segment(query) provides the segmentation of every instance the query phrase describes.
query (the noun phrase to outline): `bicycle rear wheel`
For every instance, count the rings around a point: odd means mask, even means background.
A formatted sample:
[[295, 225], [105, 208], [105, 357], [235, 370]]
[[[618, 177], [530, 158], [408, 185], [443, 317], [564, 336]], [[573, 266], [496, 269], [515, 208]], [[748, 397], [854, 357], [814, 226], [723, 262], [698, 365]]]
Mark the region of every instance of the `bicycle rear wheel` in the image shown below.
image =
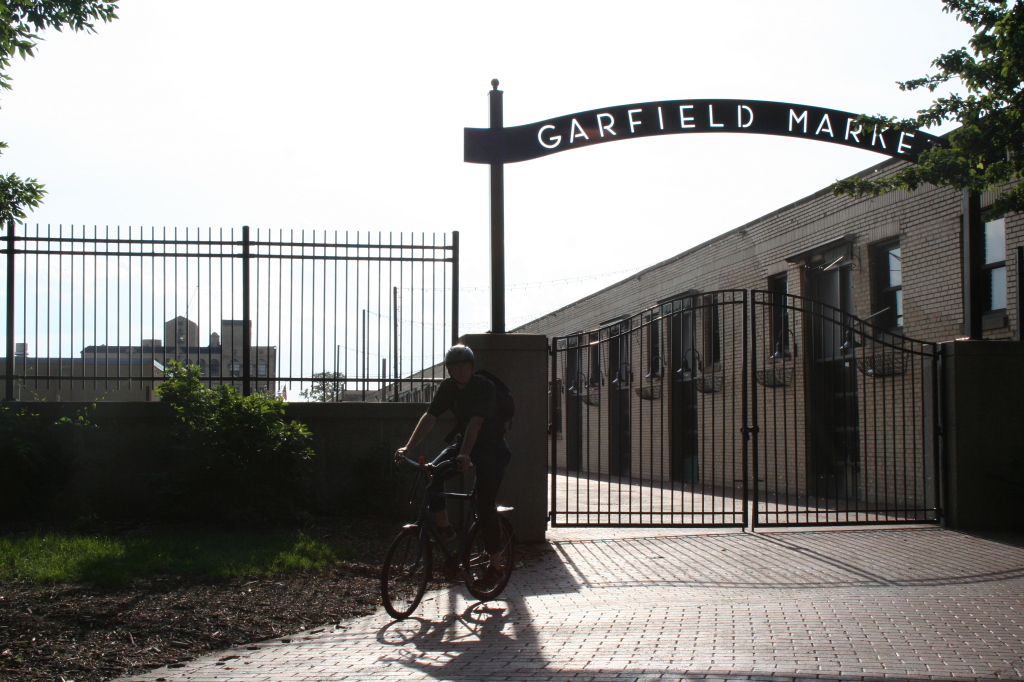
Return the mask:
[[403, 619], [411, 615], [422, 599], [431, 571], [431, 554], [428, 541], [421, 544], [419, 529], [406, 528], [395, 539], [388, 550], [381, 574], [381, 597], [386, 610], [394, 618]]
[[510, 578], [515, 559], [515, 537], [511, 522], [503, 515], [499, 515], [499, 522], [502, 564], [505, 569], [496, 581], [485, 582], [484, 578], [490, 559], [485, 547], [479, 523], [474, 523], [469, 532], [463, 562], [465, 569], [465, 582], [468, 590], [475, 598], [485, 601], [497, 598], [505, 588]]

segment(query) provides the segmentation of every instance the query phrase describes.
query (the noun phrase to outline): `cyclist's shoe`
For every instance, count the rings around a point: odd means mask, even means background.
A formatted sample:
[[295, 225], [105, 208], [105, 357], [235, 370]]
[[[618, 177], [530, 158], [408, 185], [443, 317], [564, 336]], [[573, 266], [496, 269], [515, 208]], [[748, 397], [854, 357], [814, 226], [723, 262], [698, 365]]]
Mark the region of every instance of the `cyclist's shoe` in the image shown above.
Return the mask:
[[436, 527], [440, 538], [446, 542], [453, 542], [459, 537], [453, 525], [449, 525], [444, 527]]
[[483, 575], [477, 579], [476, 584], [477, 588], [483, 591], [488, 592], [494, 589], [500, 583], [504, 576], [505, 570], [504, 568], [495, 569], [492, 565], [489, 564]]

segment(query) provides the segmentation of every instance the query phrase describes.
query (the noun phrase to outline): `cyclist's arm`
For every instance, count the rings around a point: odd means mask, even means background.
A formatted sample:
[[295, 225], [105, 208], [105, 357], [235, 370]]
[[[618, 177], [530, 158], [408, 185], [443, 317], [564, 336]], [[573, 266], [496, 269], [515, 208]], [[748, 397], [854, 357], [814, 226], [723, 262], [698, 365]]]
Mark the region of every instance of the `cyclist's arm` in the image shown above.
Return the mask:
[[405, 455], [406, 451], [410, 450], [423, 440], [432, 429], [436, 423], [437, 417], [429, 413], [424, 413], [417, 424], [404, 447], [399, 448], [396, 454], [396, 458], [402, 455]]
[[464, 473], [468, 471], [470, 462], [469, 458], [483, 424], [484, 418], [479, 416], [474, 416], [469, 420], [458, 458], [460, 470]]

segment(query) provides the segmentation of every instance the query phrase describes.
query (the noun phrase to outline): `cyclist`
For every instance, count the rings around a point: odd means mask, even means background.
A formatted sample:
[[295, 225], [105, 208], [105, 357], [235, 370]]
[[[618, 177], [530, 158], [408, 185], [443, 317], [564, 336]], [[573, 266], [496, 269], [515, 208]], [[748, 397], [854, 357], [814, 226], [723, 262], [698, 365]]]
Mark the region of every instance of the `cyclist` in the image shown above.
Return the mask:
[[[439, 386], [427, 410], [420, 419], [405, 445], [396, 451], [396, 461], [423, 440], [436, 424], [437, 417], [450, 409], [456, 418], [456, 427], [444, 440], [450, 444], [434, 461], [434, 465], [454, 458], [455, 466], [445, 474], [436, 476], [429, 489], [431, 493], [443, 493], [445, 480], [468, 471], [472, 462], [476, 472], [475, 496], [478, 520], [490, 562], [482, 582], [498, 581], [505, 570], [501, 563], [499, 526], [496, 499], [511, 453], [504, 438], [504, 425], [495, 417], [495, 388], [493, 383], [474, 372], [475, 356], [469, 347], [460, 344], [451, 347], [446, 353], [444, 363], [449, 375]], [[446, 510], [446, 497], [432, 496], [429, 505], [440, 531], [447, 536], [454, 535]]]

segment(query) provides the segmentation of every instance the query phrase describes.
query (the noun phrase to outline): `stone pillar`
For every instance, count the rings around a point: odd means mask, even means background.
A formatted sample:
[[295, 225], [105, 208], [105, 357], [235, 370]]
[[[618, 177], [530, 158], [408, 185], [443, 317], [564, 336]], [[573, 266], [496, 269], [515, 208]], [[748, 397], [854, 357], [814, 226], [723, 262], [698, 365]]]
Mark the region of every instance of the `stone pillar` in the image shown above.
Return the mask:
[[1024, 343], [995, 341], [955, 341], [942, 344], [944, 393], [945, 495], [944, 503], [946, 524], [952, 528], [969, 529], [1024, 529], [1024, 369]]
[[522, 334], [474, 334], [462, 336], [459, 341], [474, 350], [477, 369], [486, 369], [506, 383], [515, 399], [516, 413], [506, 439], [512, 452], [512, 458], [498, 497], [499, 504], [515, 507], [512, 518], [518, 540], [525, 542], [539, 542], [544, 540], [547, 523], [547, 454], [548, 390], [547, 381], [548, 359], [548, 340], [544, 335]]

